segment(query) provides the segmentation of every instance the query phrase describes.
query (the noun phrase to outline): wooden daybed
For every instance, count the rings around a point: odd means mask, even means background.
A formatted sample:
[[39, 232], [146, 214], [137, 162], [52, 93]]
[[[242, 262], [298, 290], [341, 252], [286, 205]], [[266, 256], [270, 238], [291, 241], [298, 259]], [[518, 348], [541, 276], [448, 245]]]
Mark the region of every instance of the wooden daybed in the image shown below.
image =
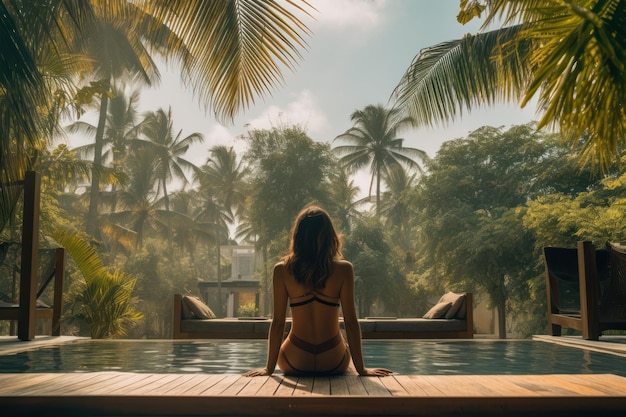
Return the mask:
[[[464, 319], [453, 318], [449, 319], [399, 318], [371, 318], [359, 319], [363, 339], [473, 339], [473, 302], [472, 293], [464, 293], [463, 312], [460, 316]], [[174, 294], [173, 339], [267, 339], [271, 319], [255, 318], [199, 319], [183, 319], [183, 303], [181, 294]], [[289, 331], [290, 322], [288, 320], [286, 331]], [[343, 321], [339, 324], [343, 327]]]

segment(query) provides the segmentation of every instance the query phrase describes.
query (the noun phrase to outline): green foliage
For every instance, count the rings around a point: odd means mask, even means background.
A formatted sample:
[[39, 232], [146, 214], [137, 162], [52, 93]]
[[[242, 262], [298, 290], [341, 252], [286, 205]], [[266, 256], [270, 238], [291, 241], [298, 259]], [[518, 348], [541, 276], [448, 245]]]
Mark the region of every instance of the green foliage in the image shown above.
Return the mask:
[[[535, 257], [533, 236], [524, 229], [521, 215], [516, 208], [526, 203], [534, 188], [543, 188], [539, 180], [542, 166], [550, 162], [544, 159], [557, 144], [552, 137], [536, 131], [530, 126], [516, 126], [506, 131], [490, 127], [483, 127], [471, 133], [468, 138], [445, 143], [429, 166], [429, 173], [420, 184], [417, 204], [420, 209], [420, 228], [422, 264], [420, 268], [422, 273], [437, 274], [433, 279], [452, 290], [482, 290], [488, 295], [490, 306], [498, 309], [500, 335], [505, 334], [505, 321], [510, 299], [514, 298], [522, 304], [529, 299], [527, 281], [535, 275]], [[424, 287], [417, 279], [414, 285]]]
[[[249, 148], [244, 159], [249, 162], [251, 170], [248, 209], [249, 220], [253, 229], [257, 231], [258, 245], [271, 247], [273, 242], [284, 238], [288, 233], [293, 221], [300, 210], [308, 204], [319, 204], [332, 214], [335, 207], [330, 180], [338, 175], [338, 167], [328, 145], [313, 141], [301, 127], [293, 126], [251, 131], [248, 138]], [[287, 246], [272, 249], [271, 257], [285, 250]]]
[[133, 295], [136, 280], [134, 276], [117, 270], [109, 271], [103, 264], [100, 258], [91, 245], [73, 230], [60, 228], [53, 231], [52, 235], [70, 254], [80, 270], [84, 279], [76, 281], [70, 290], [68, 297], [72, 318], [86, 323], [89, 327], [92, 338], [110, 338], [124, 335], [143, 318], [142, 314], [136, 310], [136, 299]]
[[401, 295], [406, 293], [408, 288], [398, 266], [393, 260], [393, 254], [389, 237], [384, 234], [385, 227], [376, 217], [360, 218], [356, 223], [353, 231], [346, 239], [344, 252], [344, 257], [353, 263], [355, 274], [355, 290], [360, 317], [371, 315], [374, 306], [384, 314], [399, 315], [404, 307], [401, 303]]
[[182, 256], [170, 260], [167, 242], [156, 239], [149, 239], [144, 248], [127, 257], [119, 255], [115, 262], [129, 273], [136, 277], [136, 285], [135, 292], [140, 301], [136, 308], [145, 316], [141, 325], [134, 329], [132, 335], [136, 337], [163, 338], [171, 338], [171, 330], [173, 303], [173, 293], [181, 293], [185, 294], [197, 292], [198, 277], [189, 258]]
[[91, 337], [95, 339], [116, 337], [126, 335], [129, 329], [136, 325], [144, 316], [135, 309], [136, 299], [132, 296], [136, 281], [134, 277], [119, 271], [111, 273], [102, 271], [98, 274], [88, 276], [73, 289], [74, 295], [70, 297], [73, 308], [74, 317], [87, 323], [90, 328]]
[[382, 189], [381, 181], [390, 175], [390, 170], [396, 168], [409, 168], [421, 172], [420, 162], [427, 161], [427, 156], [424, 151], [414, 148], [403, 146], [404, 139], [398, 136], [402, 130], [412, 126], [414, 120], [410, 117], [403, 116], [399, 110], [395, 108], [388, 109], [380, 105], [368, 105], [364, 109], [353, 112], [351, 116], [354, 126], [342, 134], [336, 137], [335, 141], [339, 140], [340, 144], [334, 147], [333, 151], [340, 159], [342, 166], [352, 173], [364, 168], [370, 169], [371, 179], [368, 195], [372, 196], [372, 187], [376, 182], [376, 211], [380, 214], [381, 197]]
[[[626, 25], [626, 0], [585, 0], [575, 1], [528, 0], [512, 1], [505, 0], [475, 1], [462, 0], [458, 20], [463, 23], [486, 12], [481, 31], [458, 40], [443, 42], [421, 50], [403, 76], [394, 92], [396, 104], [422, 125], [449, 122], [474, 108], [506, 101], [519, 103], [522, 107], [535, 98], [541, 115], [539, 126], [557, 126], [585, 162], [594, 162], [605, 168], [618, 158], [626, 133], [626, 113], [623, 106], [626, 101], [626, 37], [623, 29]], [[497, 30], [484, 31], [494, 25], [500, 26]]]

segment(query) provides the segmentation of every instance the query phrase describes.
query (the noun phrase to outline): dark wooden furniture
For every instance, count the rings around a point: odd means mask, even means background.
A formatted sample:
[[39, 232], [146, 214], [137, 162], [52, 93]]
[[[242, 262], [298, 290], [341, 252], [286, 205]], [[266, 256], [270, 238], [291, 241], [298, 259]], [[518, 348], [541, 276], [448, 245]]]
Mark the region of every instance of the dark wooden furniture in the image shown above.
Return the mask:
[[[17, 321], [17, 335], [20, 340], [25, 341], [32, 340], [35, 336], [37, 319], [52, 319], [52, 335], [60, 336], [60, 322], [62, 310], [62, 301], [65, 265], [65, 252], [63, 248], [57, 248], [54, 257], [54, 268], [51, 276], [45, 277], [42, 287], [38, 285], [39, 255], [40, 177], [36, 171], [29, 171], [25, 173], [24, 186], [23, 220], [20, 265], [19, 303], [0, 306], [0, 320], [6, 320]], [[53, 277], [54, 279], [53, 307], [38, 305], [37, 299]]]
[[580, 331], [584, 339], [597, 340], [604, 330], [626, 330], [626, 250], [620, 246], [610, 245], [605, 248], [597, 249], [590, 241], [578, 242], [576, 248], [544, 247], [544, 257], [547, 295], [549, 330], [552, 335], [561, 335], [562, 326]]

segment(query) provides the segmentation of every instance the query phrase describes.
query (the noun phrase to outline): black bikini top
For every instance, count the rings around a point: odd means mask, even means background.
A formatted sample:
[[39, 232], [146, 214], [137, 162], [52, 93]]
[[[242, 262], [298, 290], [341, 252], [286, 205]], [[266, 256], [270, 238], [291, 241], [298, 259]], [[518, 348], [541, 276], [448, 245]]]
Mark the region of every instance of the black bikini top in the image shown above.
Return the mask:
[[[314, 293], [310, 293], [294, 298], [300, 298], [309, 297], [302, 301], [293, 302], [288, 305], [291, 307], [296, 307], [305, 305], [311, 303], [315, 301], [328, 306], [334, 307], [338, 307], [341, 305], [336, 302], [327, 301], [319, 297]], [[324, 296], [327, 298], [331, 298], [332, 297]]]

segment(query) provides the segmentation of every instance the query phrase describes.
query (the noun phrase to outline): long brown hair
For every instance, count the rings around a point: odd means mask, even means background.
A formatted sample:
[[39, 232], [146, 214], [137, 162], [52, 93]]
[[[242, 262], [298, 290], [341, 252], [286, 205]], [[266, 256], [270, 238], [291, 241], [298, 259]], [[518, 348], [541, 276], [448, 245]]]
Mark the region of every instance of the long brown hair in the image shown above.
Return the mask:
[[298, 282], [312, 289], [324, 288], [327, 278], [332, 274], [333, 260], [342, 259], [341, 248], [341, 240], [334, 227], [332, 220], [326, 211], [316, 206], [310, 206], [303, 209], [297, 217], [292, 228], [290, 245], [288, 254], [282, 260]]

